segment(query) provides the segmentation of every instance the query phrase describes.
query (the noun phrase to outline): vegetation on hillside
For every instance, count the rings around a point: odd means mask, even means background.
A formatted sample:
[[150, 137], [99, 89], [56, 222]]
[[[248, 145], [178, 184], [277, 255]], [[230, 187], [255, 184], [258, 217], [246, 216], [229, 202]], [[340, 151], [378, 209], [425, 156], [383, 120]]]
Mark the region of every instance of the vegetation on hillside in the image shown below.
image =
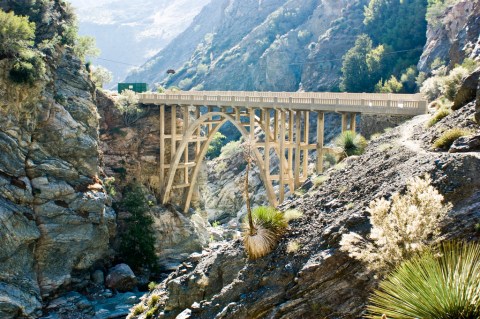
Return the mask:
[[29, 21], [28, 17], [16, 15], [12, 12], [7, 13], [0, 10], [0, 41], [2, 44], [0, 47], [0, 59], [7, 59], [9, 67], [9, 79], [13, 82], [19, 84], [27, 84], [32, 85], [45, 74], [45, 64], [41, 52], [34, 48], [35, 30], [36, 30], [35, 23]]
[[121, 112], [123, 119], [125, 125], [128, 126], [133, 125], [136, 121], [140, 119], [144, 112], [139, 108], [138, 98], [135, 92], [131, 90], [124, 90], [119, 96], [114, 106]]
[[336, 137], [334, 141], [334, 145], [336, 146], [339, 151], [339, 159], [341, 160], [347, 157], [355, 155], [359, 155], [363, 154], [366, 147], [367, 143], [366, 139], [361, 135], [353, 131], [347, 130]]
[[125, 188], [124, 197], [119, 206], [131, 215], [126, 221], [126, 229], [120, 236], [121, 241], [119, 250], [121, 258], [129, 265], [136, 269], [143, 267], [147, 267], [154, 270], [157, 266], [157, 258], [155, 252], [155, 238], [152, 227], [153, 223], [153, 219], [149, 214], [149, 206], [144, 193], [140, 185], [130, 185]]
[[402, 92], [413, 93], [416, 89], [415, 78], [417, 74], [415, 66], [419, 59], [426, 40], [426, 31], [427, 23], [425, 17], [428, 4], [426, 0], [395, 1], [383, 0], [371, 0], [365, 9], [364, 16], [365, 33], [357, 37], [355, 44], [343, 57], [342, 77], [340, 86], [343, 91], [354, 92], [368, 92], [397, 93]]
[[408, 180], [405, 194], [395, 193], [390, 201], [383, 198], [372, 201], [369, 208], [370, 220], [372, 227], [368, 240], [354, 232], [344, 235], [341, 241], [341, 249], [348, 252], [350, 256], [364, 262], [368, 268], [380, 271], [391, 269], [403, 261], [413, 256], [427, 247], [434, 242], [440, 231], [441, 224], [445, 219], [451, 206], [443, 203], [443, 196], [432, 186], [430, 177], [428, 175], [423, 178], [418, 177]]
[[389, 318], [399, 318], [412, 319], [416, 318], [463, 319], [480, 318], [480, 245], [476, 243], [456, 243], [448, 242], [441, 245], [436, 249], [428, 249], [421, 254], [403, 263], [397, 268], [383, 281], [370, 299], [367, 318], [379, 318], [383, 315]]
[[249, 182], [249, 175], [252, 163], [254, 162], [253, 153], [253, 143], [248, 140], [242, 145], [244, 157], [247, 163], [245, 175], [244, 192], [247, 210], [247, 214], [244, 219], [243, 224], [243, 239], [245, 250], [249, 258], [253, 260], [260, 258], [270, 253], [277, 245], [279, 239], [285, 231], [288, 225], [283, 213], [272, 207], [261, 206], [257, 207], [252, 210], [250, 205]]

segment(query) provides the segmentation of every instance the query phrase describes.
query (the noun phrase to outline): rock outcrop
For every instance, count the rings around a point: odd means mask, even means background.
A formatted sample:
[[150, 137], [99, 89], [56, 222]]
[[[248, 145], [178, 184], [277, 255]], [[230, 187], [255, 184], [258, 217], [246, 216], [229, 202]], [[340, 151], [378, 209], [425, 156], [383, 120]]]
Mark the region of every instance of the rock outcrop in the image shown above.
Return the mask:
[[436, 19], [428, 26], [427, 35], [427, 41], [423, 53], [417, 66], [419, 70], [427, 73], [431, 71], [430, 67], [433, 61], [438, 58], [446, 63], [451, 67], [461, 63], [466, 58], [477, 59], [480, 55], [480, 45], [479, 41], [480, 27], [480, 2], [476, 0], [461, 0], [456, 2], [453, 6], [448, 7], [438, 20]]
[[[204, 251], [203, 256], [194, 255], [152, 293], [160, 296], [157, 312], [161, 318], [174, 318], [181, 313], [190, 313], [190, 318], [353, 318], [361, 317], [370, 291], [377, 283], [374, 276], [361, 264], [339, 250], [339, 242], [343, 234], [353, 231], [367, 235], [370, 229], [367, 208], [372, 200], [390, 196], [405, 189], [406, 180], [414, 176], [422, 176], [426, 173], [432, 177], [434, 186], [445, 196], [445, 200], [453, 204], [453, 208], [449, 214], [451, 218], [443, 227], [443, 237], [451, 238], [479, 239], [475, 226], [480, 218], [480, 185], [478, 175], [480, 168], [480, 152], [459, 153], [435, 152], [431, 150], [431, 142], [451, 127], [461, 127], [480, 132], [479, 126], [471, 120], [474, 110], [474, 104], [470, 103], [445, 118], [429, 129], [424, 126], [430, 115], [420, 116], [386, 133], [370, 143], [365, 154], [346, 163], [345, 167], [332, 169], [326, 172], [327, 181], [303, 195], [287, 201], [283, 204], [283, 209], [295, 208], [303, 212], [303, 217], [291, 223], [287, 234], [273, 253], [256, 261], [247, 261], [240, 240], [219, 245], [216, 249]], [[299, 246], [297, 251], [286, 252], [287, 245], [294, 242]]]
[[[51, 49], [45, 49], [46, 76], [33, 85], [17, 85], [10, 82], [2, 60], [0, 77], [0, 237], [2, 244], [0, 255], [0, 318], [35, 317], [40, 313], [42, 301], [69, 287], [80, 287], [85, 284], [91, 266], [97, 261], [107, 259], [109, 240], [109, 226], [115, 225], [115, 215], [106, 213], [107, 196], [98, 182], [99, 164], [98, 139], [98, 116], [93, 96], [93, 86], [83, 64], [72, 53], [71, 49], [59, 45]], [[48, 12], [37, 24], [37, 41], [49, 40], [61, 33], [63, 26], [71, 17], [62, 1], [52, 1], [47, 6], [31, 12], [32, 17]], [[18, 8], [14, 1], [1, 1], [0, 8], [6, 10]], [[29, 14], [30, 7], [21, 7], [23, 14]], [[48, 4], [41, 2], [37, 7]]]
[[465, 105], [470, 102], [475, 100], [477, 95], [477, 91], [479, 86], [480, 72], [480, 68], [479, 68], [466, 77], [460, 87], [454, 99], [454, 103], [452, 107], [453, 110], [457, 110]]

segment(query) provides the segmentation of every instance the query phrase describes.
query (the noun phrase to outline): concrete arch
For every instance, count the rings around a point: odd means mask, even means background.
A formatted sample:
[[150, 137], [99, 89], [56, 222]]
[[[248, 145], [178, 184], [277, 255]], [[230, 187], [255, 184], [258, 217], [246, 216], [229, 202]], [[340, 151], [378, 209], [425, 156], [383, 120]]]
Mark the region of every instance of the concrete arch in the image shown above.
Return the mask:
[[[188, 188], [187, 200], [186, 200], [184, 208], [187, 211], [190, 206], [191, 198], [193, 194], [193, 190], [196, 184], [200, 168], [209, 146], [213, 139], [214, 134], [227, 122], [231, 122], [245, 138], [249, 138], [250, 134], [240, 122], [230, 115], [223, 112], [209, 112], [197, 118], [186, 130], [174, 156], [173, 160], [170, 164], [170, 168], [167, 176], [164, 196], [162, 201], [165, 205], [169, 201], [174, 179], [181, 159], [186, 149], [196, 130], [200, 128], [207, 121], [211, 120], [218, 115], [222, 119], [220, 123], [213, 128], [205, 142], [202, 146], [201, 150], [196, 159], [196, 164], [192, 176], [191, 184]], [[255, 146], [253, 150], [253, 155], [260, 171], [260, 177], [265, 186], [267, 192], [267, 196], [273, 205], [277, 207], [278, 203], [271, 181], [267, 178], [267, 174], [265, 172], [265, 162], [261, 154]]]

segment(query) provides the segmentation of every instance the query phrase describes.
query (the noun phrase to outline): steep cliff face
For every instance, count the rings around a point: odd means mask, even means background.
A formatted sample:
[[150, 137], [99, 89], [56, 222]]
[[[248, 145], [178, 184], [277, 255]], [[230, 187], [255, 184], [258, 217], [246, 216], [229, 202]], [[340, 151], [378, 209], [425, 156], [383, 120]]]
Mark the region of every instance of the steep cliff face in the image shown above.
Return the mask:
[[439, 17], [439, 21], [435, 21], [429, 24], [427, 34], [427, 43], [421, 58], [418, 64], [418, 70], [429, 73], [431, 64], [437, 57], [451, 67], [462, 62], [466, 58], [477, 59], [480, 55], [480, 2], [477, 0], [461, 0], [452, 6], [448, 7], [443, 14]]
[[[69, 49], [59, 45], [44, 51], [47, 69], [46, 76], [34, 85], [13, 85], [8, 78], [4, 61], [0, 61], [2, 68], [0, 83], [0, 231], [2, 246], [0, 254], [0, 318], [38, 315], [42, 300], [53, 295], [61, 289], [83, 285], [90, 268], [94, 263], [107, 257], [110, 230], [114, 229], [115, 213], [105, 205], [107, 197], [98, 183], [97, 175], [99, 170], [98, 133], [98, 115], [93, 98], [93, 86], [84, 67]], [[35, 14], [46, 12], [43, 22], [37, 23], [37, 43], [60, 33], [61, 27], [69, 18], [69, 13], [60, 1], [47, 2]], [[17, 2], [1, 1], [0, 8], [4, 10], [16, 9]]]
[[[199, 14], [189, 29], [172, 41], [170, 45], [127, 79], [143, 79], [149, 83], [160, 82], [166, 86], [176, 85], [183, 89], [293, 91], [298, 90], [301, 83], [306, 90], [313, 90], [323, 88], [331, 90], [338, 86], [342, 55], [352, 46], [356, 35], [362, 31], [363, 7], [368, 1], [364, 0], [353, 1], [310, 0], [306, 1], [291, 0], [287, 1], [214, 1]], [[165, 78], [165, 71], [170, 68], [177, 68], [177, 74]], [[208, 31], [204, 25], [204, 21], [208, 21]], [[188, 49], [184, 46], [185, 41], [189, 43]]]

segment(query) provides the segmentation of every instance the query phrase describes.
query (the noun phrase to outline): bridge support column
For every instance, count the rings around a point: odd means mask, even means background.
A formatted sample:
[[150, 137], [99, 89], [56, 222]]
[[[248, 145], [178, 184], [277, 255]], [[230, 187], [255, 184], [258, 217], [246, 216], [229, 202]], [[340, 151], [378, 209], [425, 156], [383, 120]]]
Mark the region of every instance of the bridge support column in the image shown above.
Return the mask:
[[270, 115], [271, 111], [270, 109], [266, 109], [264, 113], [265, 137], [265, 146], [264, 151], [265, 165], [264, 165], [266, 180], [270, 182], [270, 128]]
[[295, 153], [294, 174], [294, 183], [296, 189], [300, 186], [300, 177], [301, 155], [301, 111], [296, 111], [295, 114]]
[[317, 115], [317, 155], [316, 168], [317, 174], [322, 173], [323, 171], [323, 160], [324, 154], [323, 150], [324, 146], [324, 113], [322, 112], [318, 112]]
[[348, 116], [347, 118], [348, 114], [346, 113], [342, 113], [342, 133], [346, 131], [347, 129], [348, 131]]
[[280, 147], [279, 156], [279, 201], [280, 203], [284, 201], [285, 189], [285, 168], [286, 170], [285, 163], [285, 127], [286, 123], [285, 118], [286, 113], [282, 110], [277, 110], [279, 117], [280, 115], [279, 143]]
[[354, 132], [356, 131], [356, 117], [357, 113], [350, 113], [350, 127], [349, 129]]
[[309, 111], [305, 111], [304, 114], [304, 139], [303, 158], [303, 167], [302, 178], [301, 182], [303, 183], [308, 177], [308, 168], [309, 148], [309, 132], [310, 128], [309, 121]]
[[160, 185], [159, 193], [163, 192], [165, 173], [165, 105], [160, 105], [159, 116], [159, 146], [160, 150], [159, 161], [159, 187]]

